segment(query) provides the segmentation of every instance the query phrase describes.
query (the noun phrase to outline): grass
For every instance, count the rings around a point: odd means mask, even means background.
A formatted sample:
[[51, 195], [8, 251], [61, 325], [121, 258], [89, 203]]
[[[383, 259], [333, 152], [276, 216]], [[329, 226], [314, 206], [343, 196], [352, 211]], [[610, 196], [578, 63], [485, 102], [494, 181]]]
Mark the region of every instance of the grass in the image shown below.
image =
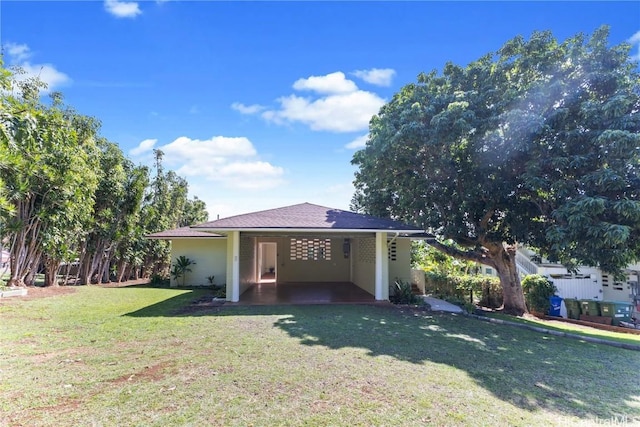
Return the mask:
[[555, 322], [552, 324], [545, 320], [539, 320], [528, 318], [515, 317], [497, 313], [487, 313], [485, 316], [538, 327], [543, 327], [547, 329], [569, 333], [586, 337], [590, 337], [623, 343], [636, 345], [640, 345], [640, 335], [604, 330], [593, 328], [586, 328], [579, 325], [569, 323]]
[[50, 426], [69, 425], [125, 426], [274, 425], [290, 426], [313, 425], [383, 426], [400, 425], [508, 425], [512, 426], [589, 425], [615, 420], [640, 421], [639, 352], [562, 338], [452, 315], [440, 315], [389, 306], [348, 306], [211, 307], [198, 311], [181, 310], [193, 300], [208, 294], [211, 290], [181, 290], [144, 287], [110, 288], [80, 286], [75, 294], [40, 299], [3, 301], [0, 305], [0, 425]]

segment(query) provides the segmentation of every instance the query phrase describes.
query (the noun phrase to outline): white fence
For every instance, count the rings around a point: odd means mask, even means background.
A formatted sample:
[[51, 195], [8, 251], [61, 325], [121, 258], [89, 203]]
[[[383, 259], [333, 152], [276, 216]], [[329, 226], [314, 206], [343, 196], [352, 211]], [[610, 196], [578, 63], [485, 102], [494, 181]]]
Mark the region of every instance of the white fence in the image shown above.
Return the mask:
[[571, 278], [567, 277], [559, 278], [550, 277], [550, 279], [558, 289], [557, 295], [563, 298], [598, 300], [602, 300], [603, 296], [603, 292], [601, 284], [596, 280], [589, 277], [581, 277], [580, 276]]

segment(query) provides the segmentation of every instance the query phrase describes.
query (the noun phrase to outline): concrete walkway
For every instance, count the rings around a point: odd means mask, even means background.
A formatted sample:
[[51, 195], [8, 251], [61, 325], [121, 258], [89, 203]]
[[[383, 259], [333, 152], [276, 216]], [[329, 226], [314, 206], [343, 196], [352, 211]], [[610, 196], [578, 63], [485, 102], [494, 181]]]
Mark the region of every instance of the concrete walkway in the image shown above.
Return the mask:
[[422, 296], [423, 300], [430, 306], [432, 311], [438, 311], [454, 313], [463, 313], [463, 309], [460, 307], [446, 301], [429, 296]]

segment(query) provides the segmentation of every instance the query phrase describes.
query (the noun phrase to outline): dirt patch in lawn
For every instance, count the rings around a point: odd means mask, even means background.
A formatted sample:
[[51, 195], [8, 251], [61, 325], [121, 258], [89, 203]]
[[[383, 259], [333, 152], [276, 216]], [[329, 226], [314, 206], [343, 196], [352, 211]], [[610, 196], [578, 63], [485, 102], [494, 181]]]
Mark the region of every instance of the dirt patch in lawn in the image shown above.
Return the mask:
[[26, 287], [27, 291], [27, 296], [17, 296], [5, 298], [0, 298], [0, 303], [9, 303], [13, 301], [17, 301], [30, 300], [55, 296], [71, 294], [76, 292], [76, 288], [66, 286], [44, 287], [28, 286], [30, 287]]
[[114, 379], [109, 381], [110, 382], [116, 384], [120, 384], [128, 382], [145, 380], [150, 381], [159, 381], [165, 377], [165, 368], [171, 364], [164, 362], [158, 364], [146, 367], [141, 371], [137, 373], [130, 374], [126, 374]]
[[195, 299], [187, 305], [180, 308], [175, 311], [175, 315], [187, 315], [204, 311], [212, 311], [217, 312], [226, 301], [214, 300], [212, 295], [206, 295]]

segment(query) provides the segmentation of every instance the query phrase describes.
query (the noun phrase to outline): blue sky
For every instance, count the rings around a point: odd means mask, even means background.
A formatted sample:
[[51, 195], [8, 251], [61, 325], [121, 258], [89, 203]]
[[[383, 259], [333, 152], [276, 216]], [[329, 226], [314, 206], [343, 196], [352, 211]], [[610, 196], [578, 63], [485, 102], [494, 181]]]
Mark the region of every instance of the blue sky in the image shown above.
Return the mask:
[[634, 55], [640, 56], [640, 2], [332, 2], [86, 1], [0, 1], [0, 36], [6, 65], [20, 65], [64, 93], [67, 102], [81, 112], [101, 119], [103, 136], [118, 144], [135, 163], [151, 164], [151, 149], [158, 148], [165, 152], [165, 168], [173, 169], [189, 181], [191, 194], [205, 200], [212, 218], [307, 202], [348, 210], [353, 188], [352, 154], [365, 143], [369, 118], [404, 85], [415, 81], [419, 72], [442, 69], [447, 60], [463, 65], [495, 50], [515, 35], [529, 36], [534, 30], [551, 30], [561, 41], [579, 32], [590, 34], [603, 23], [611, 27], [610, 41], [614, 44], [628, 41], [634, 44]]

